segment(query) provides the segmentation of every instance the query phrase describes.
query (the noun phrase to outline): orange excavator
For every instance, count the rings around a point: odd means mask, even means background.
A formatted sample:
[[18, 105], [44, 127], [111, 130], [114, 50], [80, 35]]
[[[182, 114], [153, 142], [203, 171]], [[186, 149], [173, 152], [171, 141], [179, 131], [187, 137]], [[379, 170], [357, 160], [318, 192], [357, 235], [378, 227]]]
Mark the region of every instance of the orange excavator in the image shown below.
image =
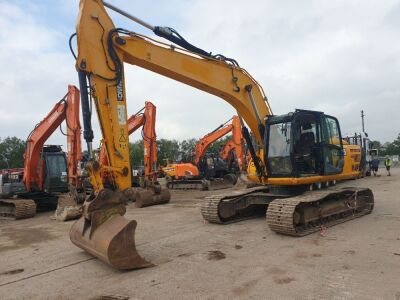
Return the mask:
[[[17, 219], [33, 217], [35, 215], [37, 207], [42, 207], [49, 206], [54, 207], [57, 203], [60, 196], [68, 192], [71, 186], [81, 190], [82, 184], [77, 171], [77, 165], [81, 158], [81, 139], [80, 141], [81, 130], [79, 120], [79, 91], [74, 85], [68, 85], [68, 92], [63, 99], [59, 101], [49, 113], [32, 131], [27, 138], [24, 157], [25, 161], [23, 172], [23, 176], [14, 176], [12, 179], [6, 171], [2, 171], [0, 186], [0, 215], [6, 217], [11, 217]], [[56, 129], [61, 125], [65, 119], [67, 126], [67, 132], [68, 160], [60, 146], [53, 145], [47, 146], [44, 145], [47, 140]]]
[[239, 117], [235, 116], [232, 120], [232, 124], [233, 128], [232, 133], [232, 138], [227, 141], [227, 142], [219, 153], [221, 159], [222, 159], [228, 163], [228, 169], [232, 170], [234, 173], [241, 172], [246, 172], [246, 158], [244, 155], [244, 141], [241, 128], [240, 121]]
[[[302, 236], [371, 213], [374, 206], [374, 195], [369, 188], [342, 186], [322, 190], [323, 187], [334, 186], [336, 181], [356, 178], [359, 174], [358, 162], [347, 154], [351, 148], [343, 144], [339, 121], [334, 117], [318, 111], [299, 110], [283, 115], [274, 115], [261, 85], [235, 59], [203, 50], [189, 43], [174, 28], [154, 26], [104, 1], [98, 0], [81, 0], [76, 31], [78, 52], [75, 56], [80, 85], [84, 127], [84, 135], [90, 155], [92, 151], [93, 133], [91, 128], [89, 90], [96, 110], [110, 165], [103, 166], [92, 156], [86, 167], [95, 193], [83, 203], [83, 216], [71, 227], [70, 238], [73, 243], [113, 267], [120, 269], [131, 269], [153, 266], [136, 252], [134, 237], [137, 221], [124, 218], [126, 198], [132, 193], [124, 73], [124, 63], [135, 65], [180, 82], [221, 98], [231, 105], [251, 130], [257, 143], [252, 142], [248, 128], [242, 124], [242, 130], [255, 170], [255, 176], [247, 178], [265, 185], [259, 187], [208, 197], [202, 202], [201, 213], [204, 219], [210, 223], [225, 224], [247, 219], [267, 210], [266, 218], [269, 228], [276, 233], [295, 236]], [[155, 34], [165, 39], [168, 43], [115, 26], [107, 13], [105, 6], [149, 29]], [[105, 186], [100, 175], [103, 170], [109, 170], [114, 179], [112, 186]]]
[[[220, 151], [219, 154], [220, 158], [224, 160], [228, 165], [228, 169], [233, 171], [231, 172], [234, 173], [239, 173], [246, 170], [245, 169], [246, 163], [245, 159], [238, 159], [236, 152], [237, 153], [241, 151], [243, 152], [243, 150], [238, 150], [237, 152], [236, 146], [233, 140], [234, 139], [229, 139]], [[240, 145], [241, 148], [244, 145]]]
[[169, 164], [161, 169], [166, 174], [167, 186], [170, 189], [191, 189], [212, 190], [228, 188], [235, 184], [237, 180], [236, 176], [229, 168], [227, 163], [222, 159], [216, 155], [212, 154], [207, 154], [207, 151], [214, 142], [231, 132], [233, 136], [232, 142], [238, 154], [238, 161], [241, 166], [243, 159], [243, 152], [241, 142], [242, 137], [240, 119], [238, 116], [233, 116], [232, 118], [214, 130], [203, 137], [196, 143], [195, 152], [193, 163], [183, 163]]
[[[145, 107], [127, 119], [128, 127], [128, 134], [130, 135], [141, 127], [142, 127], [142, 132], [144, 156], [144, 171], [143, 180], [138, 179], [134, 180], [133, 186], [138, 186], [143, 187], [136, 190], [135, 195], [130, 199], [135, 202], [135, 207], [142, 207], [167, 203], [170, 201], [170, 193], [167, 189], [162, 189], [157, 179], [158, 170], [157, 163], [157, 150], [155, 126], [156, 122], [156, 106], [151, 102], [146, 100]], [[104, 145], [102, 144], [99, 155], [99, 160], [102, 165], [108, 165], [109, 163]], [[104, 175], [107, 181], [113, 178], [107, 171]], [[135, 176], [132, 178], [139, 177], [140, 176]]]

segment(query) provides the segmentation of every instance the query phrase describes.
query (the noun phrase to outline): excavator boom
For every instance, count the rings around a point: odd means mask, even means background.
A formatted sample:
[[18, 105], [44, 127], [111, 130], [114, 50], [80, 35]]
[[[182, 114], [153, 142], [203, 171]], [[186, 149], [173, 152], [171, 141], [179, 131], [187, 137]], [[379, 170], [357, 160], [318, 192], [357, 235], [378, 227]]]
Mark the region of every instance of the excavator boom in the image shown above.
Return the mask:
[[[25, 161], [23, 178], [23, 182], [25, 189], [24, 194], [19, 195], [25, 199], [16, 199], [2, 200], [0, 207], [2, 210], [4, 204], [9, 207], [14, 207], [14, 211], [10, 214], [17, 219], [30, 217], [35, 214], [36, 208], [35, 202], [47, 202], [54, 198], [47, 195], [54, 192], [59, 193], [63, 193], [68, 191], [68, 184], [79, 189], [81, 186], [81, 181], [77, 173], [77, 169], [78, 163], [81, 158], [81, 148], [79, 114], [79, 91], [74, 85], [68, 85], [68, 92], [53, 108], [41, 122], [37, 124], [27, 138], [24, 157]], [[66, 163], [65, 156], [60, 147], [56, 146], [44, 146], [45, 142], [61, 124], [66, 120], [67, 127], [68, 163]], [[65, 162], [67, 172], [60, 170]], [[34, 195], [35, 199], [27, 199], [31, 194]]]
[[68, 92], [64, 98], [56, 104], [48, 114], [34, 129], [29, 135], [26, 142], [26, 147], [24, 156], [25, 160], [24, 173], [23, 181], [28, 192], [34, 189], [41, 191], [43, 188], [43, 176], [38, 170], [39, 161], [44, 144], [59, 126], [66, 120], [67, 126], [67, 140], [69, 160], [68, 165], [68, 179], [70, 184], [78, 185], [77, 174], [77, 166], [78, 162], [81, 158], [80, 129], [79, 116], [79, 91], [74, 85], [68, 85]]
[[[234, 60], [221, 55], [213, 55], [190, 44], [171, 28], [152, 26], [100, 0], [81, 0], [77, 26], [77, 37], [78, 51], [76, 63], [80, 81], [85, 140], [91, 153], [93, 135], [91, 127], [88, 83], [98, 118], [110, 166], [101, 166], [95, 159], [86, 164], [94, 190], [94, 196], [84, 203], [83, 216], [72, 228], [70, 234], [72, 242], [113, 266], [122, 269], [144, 267], [150, 265], [138, 255], [134, 246], [134, 226], [123, 217], [126, 211], [124, 203], [130, 192], [131, 179], [124, 77], [124, 62], [149, 70], [221, 98], [233, 106], [250, 128], [256, 139], [265, 151], [265, 161], [268, 168], [274, 167], [282, 171], [273, 178], [272, 183], [297, 187], [338, 178], [338, 172], [327, 177], [324, 170], [338, 170], [342, 145], [333, 144], [333, 138], [340, 140], [338, 121], [317, 112], [298, 112], [299, 119], [294, 119], [292, 115], [271, 119], [272, 112], [262, 88], [253, 77]], [[203, 202], [202, 209], [203, 217], [211, 222], [222, 223], [247, 217], [252, 212], [253, 206], [274, 204], [279, 213], [285, 212], [288, 207], [286, 201], [296, 201], [289, 198], [277, 202], [275, 195], [267, 194], [265, 186], [262, 191], [257, 190], [256, 194], [248, 193], [234, 197], [213, 198]], [[335, 197], [324, 197], [311, 200], [303, 207], [301, 201], [286, 223], [298, 220], [301, 227], [320, 221], [332, 215], [339, 216], [343, 208], [347, 214], [357, 195], [357, 191], [347, 190], [338, 192]], [[317, 127], [324, 128], [323, 137], [332, 135], [322, 143], [318, 139], [319, 147], [329, 146], [330, 161], [335, 166], [329, 166], [319, 156], [317, 162], [319, 173], [312, 176], [299, 176], [288, 167], [296, 153], [296, 169], [303, 168], [302, 174], [307, 174], [306, 168], [312, 169], [313, 162], [309, 163], [307, 153], [312, 147], [313, 138]], [[151, 29], [155, 34], [167, 39], [176, 45], [170, 45], [121, 28], [116, 28], [106, 11], [104, 5]], [[262, 159], [257, 156], [247, 128], [242, 124], [242, 131], [253, 160], [260, 182], [270, 182]], [[113, 179], [110, 188], [105, 187], [99, 175], [103, 168], [110, 171]], [[371, 209], [371, 195], [365, 191], [360, 211], [368, 213]], [[270, 164], [270, 156], [276, 143], [280, 145], [278, 153], [289, 153], [289, 157], [275, 157], [275, 164]], [[296, 213], [306, 214], [305, 207], [310, 210], [311, 217], [302, 223], [304, 216]], [[318, 211], [333, 211], [333, 214], [318, 215]], [[289, 144], [294, 142], [298, 148], [295, 154]], [[313, 210], [315, 205], [323, 205], [322, 210]], [[295, 133], [295, 140], [287, 138], [291, 133]], [[270, 225], [275, 230], [283, 224]], [[115, 247], [119, 251], [109, 251]], [[339, 133], [333, 135], [333, 129]], [[278, 213], [277, 220], [281, 219]]]
[[233, 128], [232, 124], [227, 124], [229, 125], [224, 126], [221, 128], [217, 129], [201, 138], [196, 144], [196, 156], [194, 161], [195, 165], [199, 165], [198, 164], [201, 159], [206, 153], [207, 150], [210, 146], [213, 143], [233, 130]]

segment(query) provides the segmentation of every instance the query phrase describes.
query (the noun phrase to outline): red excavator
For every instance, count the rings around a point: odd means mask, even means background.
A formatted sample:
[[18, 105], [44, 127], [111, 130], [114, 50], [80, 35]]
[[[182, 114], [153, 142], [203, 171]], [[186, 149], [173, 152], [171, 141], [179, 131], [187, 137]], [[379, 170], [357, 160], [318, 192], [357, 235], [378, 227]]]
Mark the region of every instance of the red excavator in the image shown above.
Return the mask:
[[[35, 215], [37, 207], [55, 207], [60, 196], [68, 192], [70, 185], [79, 189], [82, 187], [77, 171], [77, 167], [78, 163], [81, 158], [81, 139], [80, 141], [81, 129], [79, 119], [79, 102], [80, 100], [79, 91], [74, 85], [69, 85], [67, 94], [60, 100], [43, 120], [38, 124], [34, 128], [27, 138], [24, 157], [25, 161], [24, 169], [16, 173], [15, 170], [3, 170], [0, 175], [0, 216], [18, 219], [33, 217]], [[54, 131], [61, 125], [66, 119], [67, 127], [68, 163], [65, 153], [60, 146], [55, 145], [45, 146], [44, 144]]]
[[[232, 187], [237, 181], [237, 177], [230, 171], [226, 162], [214, 154], [207, 154], [207, 149], [216, 141], [227, 134], [232, 132], [235, 145], [238, 149], [241, 148], [241, 125], [239, 116], [233, 116], [232, 118], [199, 140], [196, 145], [193, 163], [185, 163], [167, 164], [167, 166], [162, 168], [163, 172], [166, 174], [167, 186], [170, 189], [190, 189], [213, 190]], [[238, 156], [241, 165], [243, 158], [243, 151], [239, 150]], [[231, 120], [232, 122], [228, 124]]]
[[[133, 186], [142, 187], [136, 190], [135, 194], [129, 198], [135, 201], [135, 207], [142, 207], [166, 203], [168, 203], [170, 199], [170, 193], [167, 189], [162, 189], [157, 179], [158, 170], [157, 163], [157, 150], [155, 126], [156, 122], [156, 107], [150, 101], [146, 101], [145, 106], [139, 111], [128, 119], [128, 134], [130, 135], [141, 127], [142, 127], [142, 132], [144, 156], [144, 165], [143, 176], [133, 176]], [[99, 156], [99, 160], [103, 166], [109, 165], [106, 151], [105, 150], [104, 144], [101, 145]], [[112, 176], [106, 172], [102, 175], [105, 182], [112, 180]]]

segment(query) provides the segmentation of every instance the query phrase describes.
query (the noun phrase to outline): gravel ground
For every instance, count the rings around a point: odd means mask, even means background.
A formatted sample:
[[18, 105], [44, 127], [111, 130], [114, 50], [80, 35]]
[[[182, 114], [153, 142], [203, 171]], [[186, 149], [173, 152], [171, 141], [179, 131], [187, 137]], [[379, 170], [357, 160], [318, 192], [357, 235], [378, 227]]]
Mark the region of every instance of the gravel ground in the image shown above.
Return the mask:
[[400, 299], [400, 169], [393, 169], [392, 176], [371, 177], [341, 184], [371, 187], [375, 195], [375, 208], [372, 214], [330, 228], [326, 231], [299, 238], [277, 235], [268, 229], [265, 218], [254, 219], [224, 226], [208, 224], [202, 220], [199, 209], [203, 197], [217, 192], [185, 191], [173, 192], [171, 204], [138, 209], [130, 203], [126, 217], [137, 220], [136, 241], [139, 253], [157, 265], [151, 268], [125, 272], [114, 270], [77, 248], [69, 241], [68, 232], [72, 222], [60, 223], [50, 219], [52, 212], [40, 213], [35, 218], [18, 221], [0, 220], [0, 299], [230, 299], [234, 298], [257, 299]]

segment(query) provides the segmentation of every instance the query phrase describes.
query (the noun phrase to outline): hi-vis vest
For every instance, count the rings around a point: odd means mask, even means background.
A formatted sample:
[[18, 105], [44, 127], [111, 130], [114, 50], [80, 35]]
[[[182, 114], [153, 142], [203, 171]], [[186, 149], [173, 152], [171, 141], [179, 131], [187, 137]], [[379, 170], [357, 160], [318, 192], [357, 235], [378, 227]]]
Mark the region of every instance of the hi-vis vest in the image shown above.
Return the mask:
[[390, 167], [392, 163], [391, 159], [389, 158], [387, 159], [385, 159], [385, 166], [389, 166]]

